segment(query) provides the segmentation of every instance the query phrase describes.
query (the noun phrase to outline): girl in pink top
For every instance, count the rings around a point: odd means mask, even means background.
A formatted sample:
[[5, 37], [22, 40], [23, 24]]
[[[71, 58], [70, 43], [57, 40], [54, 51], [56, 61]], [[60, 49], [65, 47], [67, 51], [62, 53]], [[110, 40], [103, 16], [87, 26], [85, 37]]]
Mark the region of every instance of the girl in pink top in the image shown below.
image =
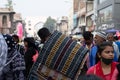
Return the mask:
[[94, 74], [102, 78], [104, 79], [102, 80], [116, 80], [117, 73], [115, 74], [114, 75], [115, 71], [116, 69], [117, 71], [116, 66], [117, 63], [115, 62], [113, 62], [114, 54], [114, 49], [111, 42], [104, 42], [99, 45], [98, 46], [98, 51], [96, 57], [97, 55], [96, 60], [97, 64], [93, 66], [88, 69], [87, 74]]

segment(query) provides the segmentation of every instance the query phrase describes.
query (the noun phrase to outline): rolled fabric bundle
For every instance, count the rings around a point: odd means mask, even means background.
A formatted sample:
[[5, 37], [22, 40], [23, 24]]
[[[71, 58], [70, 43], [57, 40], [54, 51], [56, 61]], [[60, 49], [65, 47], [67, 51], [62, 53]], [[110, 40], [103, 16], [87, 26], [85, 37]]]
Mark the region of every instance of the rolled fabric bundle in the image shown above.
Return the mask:
[[78, 45], [77, 41], [72, 40], [70, 37], [66, 37], [65, 35], [60, 32], [56, 31], [53, 32], [53, 33], [46, 42], [43, 47], [40, 53], [39, 54], [37, 61], [35, 63], [32, 68], [30, 72], [29, 79], [30, 80], [36, 79], [41, 80], [52, 78], [52, 79], [57, 80], [61, 79], [64, 80], [64, 79], [66, 80], [70, 80], [77, 79], [77, 78], [81, 73], [81, 69], [82, 69], [87, 57], [88, 57], [88, 49], [83, 47], [79, 44]]

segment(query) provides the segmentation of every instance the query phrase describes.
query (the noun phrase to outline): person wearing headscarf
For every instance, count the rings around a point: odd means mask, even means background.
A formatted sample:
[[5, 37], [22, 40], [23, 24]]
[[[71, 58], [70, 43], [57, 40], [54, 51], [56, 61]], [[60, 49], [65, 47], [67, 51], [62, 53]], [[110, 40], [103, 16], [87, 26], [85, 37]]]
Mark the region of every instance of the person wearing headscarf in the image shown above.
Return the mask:
[[20, 52], [23, 57], [24, 57], [25, 52], [24, 48], [25, 47], [20, 44], [19, 45], [19, 41], [20, 43], [19, 36], [15, 34], [13, 35], [12, 36], [14, 41], [15, 41], [17, 46], [16, 47], [19, 52]]
[[7, 44], [8, 51], [7, 49], [8, 53], [7, 54], [7, 60], [5, 65], [2, 71], [2, 74], [0, 76], [0, 80], [25, 80], [24, 74], [25, 70], [25, 64], [24, 60], [19, 52], [17, 51], [15, 42], [14, 41], [12, 37], [13, 36], [11, 36], [7, 34], [3, 35], [3, 36]]
[[96, 61], [95, 62], [97, 50], [97, 45], [99, 45], [99, 44], [104, 42], [105, 40], [106, 42], [106, 33], [102, 31], [98, 31], [100, 32], [97, 32], [94, 38], [95, 45], [91, 48], [89, 58], [90, 56], [89, 60], [90, 58], [90, 67], [95, 65]]

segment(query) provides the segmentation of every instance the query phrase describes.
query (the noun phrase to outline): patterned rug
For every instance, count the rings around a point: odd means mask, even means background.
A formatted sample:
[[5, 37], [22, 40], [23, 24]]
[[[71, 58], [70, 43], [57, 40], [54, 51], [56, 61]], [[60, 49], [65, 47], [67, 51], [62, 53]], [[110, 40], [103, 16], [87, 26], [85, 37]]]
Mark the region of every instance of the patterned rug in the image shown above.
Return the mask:
[[77, 79], [78, 75], [80, 75], [81, 71], [81, 69], [82, 69], [88, 55], [88, 53], [87, 55], [88, 50], [77, 43], [78, 42], [71, 39], [72, 38], [67, 37], [61, 33], [57, 31], [55, 31], [50, 37], [46, 43], [44, 45], [40, 53], [39, 52], [39, 56], [37, 60], [33, 66], [30, 72], [29, 79], [30, 80], [45, 80], [51, 78], [55, 80], [70, 80]]

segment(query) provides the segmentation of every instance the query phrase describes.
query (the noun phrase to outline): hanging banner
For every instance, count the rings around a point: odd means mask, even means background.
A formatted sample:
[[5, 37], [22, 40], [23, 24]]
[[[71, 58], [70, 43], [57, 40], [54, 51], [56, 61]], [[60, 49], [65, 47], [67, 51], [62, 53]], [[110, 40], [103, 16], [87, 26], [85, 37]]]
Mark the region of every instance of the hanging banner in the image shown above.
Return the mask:
[[23, 27], [22, 23], [18, 23], [17, 28], [17, 35], [18, 35], [21, 40], [23, 36]]

